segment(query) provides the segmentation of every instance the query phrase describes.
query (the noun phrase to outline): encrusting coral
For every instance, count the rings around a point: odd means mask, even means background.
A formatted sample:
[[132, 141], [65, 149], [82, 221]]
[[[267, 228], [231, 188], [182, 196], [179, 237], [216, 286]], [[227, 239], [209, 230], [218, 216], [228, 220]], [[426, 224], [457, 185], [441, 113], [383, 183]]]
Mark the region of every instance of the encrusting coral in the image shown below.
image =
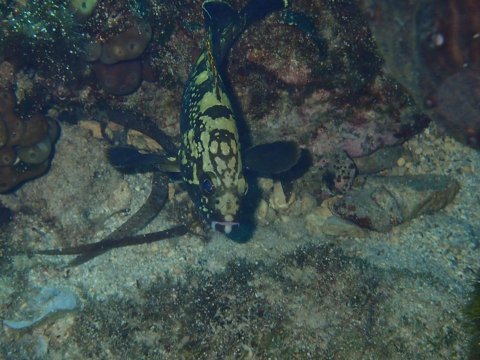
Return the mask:
[[141, 55], [150, 41], [152, 36], [152, 30], [150, 24], [140, 21], [125, 31], [110, 38], [103, 44], [100, 61], [105, 64], [113, 64], [122, 61], [135, 59]]
[[19, 116], [14, 110], [16, 103], [16, 99], [14, 94], [11, 90], [5, 89], [0, 89], [0, 193], [4, 193], [14, 189], [17, 185], [41, 175], [48, 169], [54, 143], [58, 137], [59, 133], [59, 127], [55, 120], [49, 119], [40, 114], [36, 114], [26, 120]]
[[142, 65], [139, 59], [152, 37], [152, 28], [149, 24], [138, 19], [131, 27], [124, 31], [109, 38], [106, 42], [102, 44], [95, 42], [86, 44], [85, 49], [85, 59], [89, 61], [99, 61], [93, 64], [93, 69], [103, 89], [108, 93], [114, 95], [126, 95], [132, 93], [137, 90], [142, 81]]

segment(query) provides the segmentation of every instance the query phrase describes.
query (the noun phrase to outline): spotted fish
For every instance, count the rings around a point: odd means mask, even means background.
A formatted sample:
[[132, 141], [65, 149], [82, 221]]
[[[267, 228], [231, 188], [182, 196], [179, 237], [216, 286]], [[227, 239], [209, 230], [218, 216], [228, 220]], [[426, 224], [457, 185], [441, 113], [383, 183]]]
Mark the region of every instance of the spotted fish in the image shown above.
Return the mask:
[[[109, 155], [111, 164], [121, 168], [122, 163], [134, 163], [138, 165], [157, 165], [158, 169], [173, 171], [174, 164], [178, 164], [178, 170], [190, 196], [202, 216], [213, 229], [229, 234], [234, 226], [239, 225], [239, 212], [240, 202], [248, 188], [244, 173], [245, 166], [242, 162], [241, 149], [235, 113], [222, 77], [222, 65], [232, 45], [239, 36], [250, 24], [263, 18], [273, 11], [280, 10], [288, 6], [288, 0], [252, 0], [238, 13], [227, 2], [215, 0], [202, 3], [205, 21], [205, 38], [203, 50], [193, 66], [184, 91], [180, 124], [181, 140], [178, 158], [174, 159], [157, 154], [141, 154], [132, 149], [124, 148], [112, 148]], [[257, 148], [262, 154], [268, 154], [268, 147], [272, 152], [294, 154], [282, 156], [282, 160], [287, 159], [287, 167], [280, 161], [276, 169], [270, 169], [274, 173], [292, 166], [298, 160], [299, 152], [296, 144], [284, 141]], [[272, 163], [264, 156], [260, 162], [250, 161], [249, 169], [264, 168]], [[254, 148], [249, 150], [247, 158], [254, 159], [256, 152]]]
[[239, 202], [247, 190], [247, 183], [244, 175], [238, 130], [234, 111], [222, 78], [221, 67], [232, 44], [249, 24], [262, 18], [273, 11], [282, 9], [288, 5], [288, 1], [264, 0], [252, 0], [239, 14], [224, 1], [205, 1], [203, 5], [206, 33], [204, 49], [198, 58], [190, 74], [183, 97], [183, 107], [180, 124], [182, 137], [179, 155], [181, 173], [190, 195], [201, 213], [214, 229], [229, 233], [234, 225], [238, 225]]

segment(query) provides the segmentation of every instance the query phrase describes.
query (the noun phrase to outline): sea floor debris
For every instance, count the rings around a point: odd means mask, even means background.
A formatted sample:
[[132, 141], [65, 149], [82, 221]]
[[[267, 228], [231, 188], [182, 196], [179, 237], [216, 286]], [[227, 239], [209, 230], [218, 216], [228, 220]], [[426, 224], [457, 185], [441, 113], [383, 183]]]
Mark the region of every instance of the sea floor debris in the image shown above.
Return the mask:
[[66, 289], [60, 289], [52, 287], [45, 287], [39, 291], [37, 295], [26, 299], [24, 303], [20, 305], [19, 313], [17, 316], [20, 320], [3, 320], [3, 325], [12, 330], [26, 330], [38, 326], [43, 322], [63, 312], [73, 311], [79, 307], [79, 303], [77, 297], [73, 291]]

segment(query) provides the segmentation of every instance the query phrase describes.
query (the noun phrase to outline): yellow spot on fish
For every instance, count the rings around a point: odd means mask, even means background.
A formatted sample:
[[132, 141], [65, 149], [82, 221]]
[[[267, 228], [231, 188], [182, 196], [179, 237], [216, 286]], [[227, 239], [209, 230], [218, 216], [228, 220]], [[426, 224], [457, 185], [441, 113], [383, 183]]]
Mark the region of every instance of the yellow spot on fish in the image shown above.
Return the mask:
[[214, 154], [217, 154], [218, 150], [218, 142], [216, 141], [212, 141], [210, 145], [210, 152]]
[[215, 161], [217, 165], [217, 169], [221, 172], [222, 172], [227, 169], [227, 168], [226, 164], [224, 160], [216, 156]]
[[230, 152], [230, 146], [225, 142], [221, 142], [220, 145], [221, 151], [223, 155], [228, 155]]
[[235, 170], [236, 163], [236, 159], [235, 157], [231, 157], [229, 161], [228, 162], [228, 168], [232, 170]]
[[[195, 83], [197, 86], [200, 85], [207, 80], [208, 80], [208, 72], [206, 71], [204, 71], [202, 72], [196, 76], [195, 81]], [[197, 92], [194, 93], [197, 94]]]
[[246, 191], [246, 183], [244, 178], [242, 177], [243, 178], [239, 178], [237, 182], [237, 189], [239, 194], [244, 194]]
[[231, 188], [233, 184], [233, 181], [232, 172], [228, 171], [224, 171], [222, 174], [223, 176], [222, 180], [225, 186], [225, 188]]
[[199, 180], [197, 174], [197, 164], [195, 163], [193, 163], [193, 178], [191, 182], [189, 183], [191, 184], [195, 184], [195, 185], [199, 184]]
[[233, 134], [236, 139], [238, 136], [236, 127], [234, 119], [229, 118], [221, 117], [214, 120], [211, 117], [204, 115], [200, 117], [200, 120], [206, 124], [206, 129], [207, 131], [216, 130], [226, 130]]
[[225, 93], [221, 91], [219, 91], [220, 98], [219, 100], [214, 92], [206, 92], [201, 99], [198, 104], [200, 113], [202, 113], [209, 108], [215, 105], [224, 105], [228, 107], [228, 108], [232, 108], [229, 100]]
[[202, 53], [198, 58], [196, 62], [196, 65], [200, 64], [205, 58], [205, 54], [203, 51]]
[[237, 146], [236, 141], [232, 139], [230, 143], [231, 149], [232, 147], [232, 151], [235, 155], [237, 152]]

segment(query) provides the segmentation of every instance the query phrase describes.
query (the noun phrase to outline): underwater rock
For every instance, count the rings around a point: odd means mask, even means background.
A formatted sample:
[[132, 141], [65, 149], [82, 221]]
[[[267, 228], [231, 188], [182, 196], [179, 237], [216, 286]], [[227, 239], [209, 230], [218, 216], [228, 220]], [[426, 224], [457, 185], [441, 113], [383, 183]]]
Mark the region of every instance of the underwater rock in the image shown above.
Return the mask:
[[[318, 49], [312, 41], [301, 31], [297, 28], [290, 26], [281, 24], [279, 25], [273, 25], [265, 35], [267, 39], [263, 38], [261, 39], [253, 37], [253, 42], [249, 41], [246, 55], [246, 59], [257, 67], [262, 68], [269, 73], [286, 84], [298, 86], [303, 86], [318, 81], [318, 73], [314, 73], [318, 60], [321, 56]], [[274, 57], [274, 53], [283, 54], [288, 54], [288, 56]], [[298, 40], [294, 42], [284, 40], [293, 38]]]
[[383, 170], [391, 168], [397, 165], [397, 161], [402, 155], [404, 151], [402, 146], [399, 145], [391, 147], [386, 147], [378, 150], [369, 155], [362, 157], [358, 157], [353, 160], [360, 175], [361, 174], [374, 174], [379, 172]]
[[441, 209], [447, 205], [453, 200], [459, 189], [459, 184], [456, 180], [440, 175], [418, 175], [412, 176], [367, 177], [361, 188], [352, 190], [343, 197], [335, 202], [332, 210], [338, 215], [353, 222], [361, 227], [381, 232], [387, 232], [395, 226], [424, 214], [433, 212]]
[[446, 78], [440, 86], [437, 93], [436, 106], [432, 111], [435, 115], [433, 117], [438, 119], [452, 134], [455, 137], [461, 141], [480, 149], [480, 70], [461, 69], [456, 73]]
[[55, 315], [63, 312], [72, 311], [79, 307], [79, 303], [75, 293], [67, 289], [60, 289], [52, 287], [45, 287], [35, 297], [26, 299], [26, 306], [22, 307], [18, 316], [22, 320], [3, 320], [4, 325], [13, 330], [21, 330], [30, 328], [38, 325], [45, 320]]
[[140, 85], [142, 80], [142, 66], [140, 60], [131, 60], [108, 65], [101, 63], [97, 63], [92, 66], [98, 79], [103, 89], [107, 92], [113, 95], [127, 95], [136, 91]]
[[320, 234], [331, 236], [343, 236], [362, 237], [366, 236], [366, 231], [360, 227], [353, 223], [337, 216], [333, 215], [323, 202], [322, 205], [306, 216], [306, 229], [309, 234], [313, 236]]
[[29, 120], [25, 120], [13, 111], [16, 101], [14, 94], [10, 90], [0, 89], [0, 193], [8, 192], [21, 183], [39, 176], [45, 172], [48, 168], [53, 148], [53, 143], [57, 140], [59, 133], [59, 127], [57, 122], [40, 114], [34, 114]]
[[39, 114], [35, 114], [31, 119], [25, 122], [25, 129], [22, 138], [19, 142], [19, 145], [27, 147], [32, 146], [40, 142], [44, 139], [48, 132], [49, 126], [47, 119], [43, 115]]
[[476, 148], [480, 148], [480, 37], [480, 8], [478, 2], [463, 0], [458, 1], [448, 0], [433, 1], [427, 0], [405, 3], [392, 0], [356, 0], [367, 15], [369, 26], [375, 38], [379, 50], [385, 59], [387, 71], [408, 89], [417, 103], [431, 118], [440, 123], [457, 139]]
[[18, 158], [28, 164], [40, 164], [47, 160], [50, 155], [52, 148], [52, 144], [50, 139], [47, 135], [46, 137], [37, 143], [31, 146], [27, 147], [23, 147], [19, 146], [17, 149]]

